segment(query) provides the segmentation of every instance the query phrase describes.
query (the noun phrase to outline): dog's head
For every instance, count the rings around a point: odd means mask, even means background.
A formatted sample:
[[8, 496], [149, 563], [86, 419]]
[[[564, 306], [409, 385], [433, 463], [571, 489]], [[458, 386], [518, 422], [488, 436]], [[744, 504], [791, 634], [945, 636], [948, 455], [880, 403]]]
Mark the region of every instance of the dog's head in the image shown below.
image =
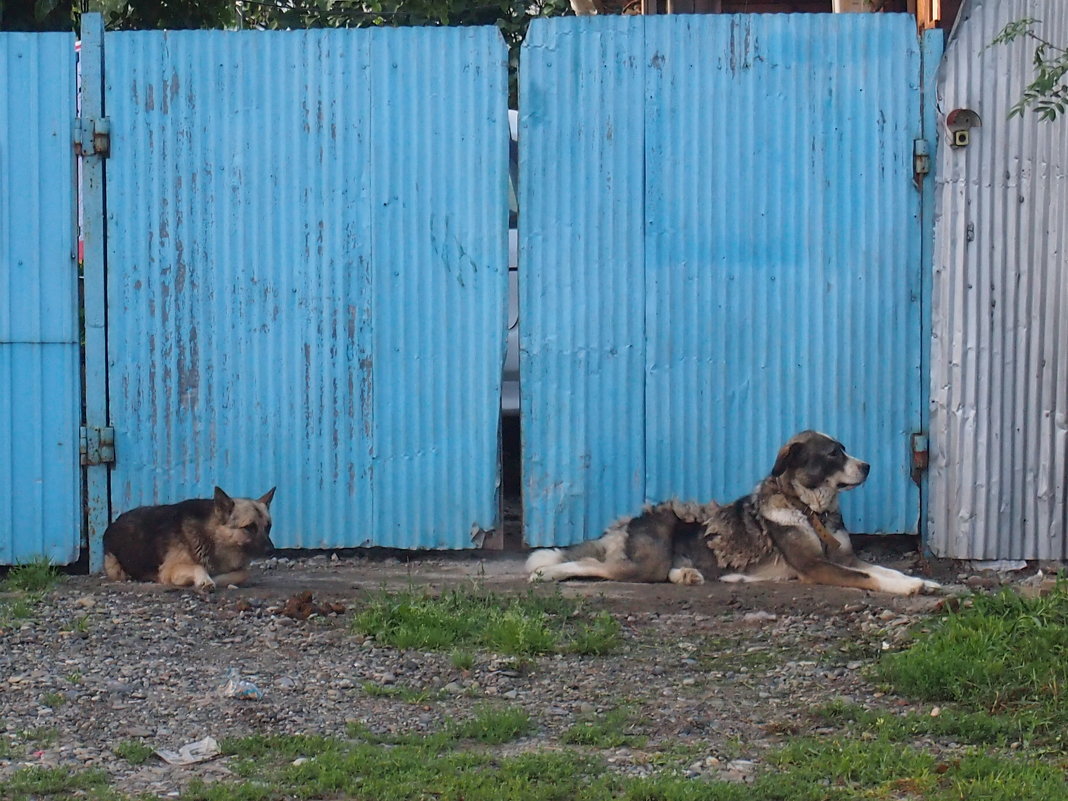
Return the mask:
[[216, 532], [221, 543], [240, 550], [250, 556], [261, 555], [273, 550], [274, 546], [270, 538], [270, 532], [272, 524], [269, 506], [275, 492], [275, 487], [258, 499], [232, 498], [218, 486], [214, 489], [215, 516], [218, 527]]
[[812, 430], [806, 430], [791, 438], [780, 450], [770, 474], [794, 489], [802, 500], [817, 512], [831, 508], [833, 500], [839, 491], [851, 489], [863, 483], [868, 476], [870, 465], [849, 455], [841, 443], [826, 435]]

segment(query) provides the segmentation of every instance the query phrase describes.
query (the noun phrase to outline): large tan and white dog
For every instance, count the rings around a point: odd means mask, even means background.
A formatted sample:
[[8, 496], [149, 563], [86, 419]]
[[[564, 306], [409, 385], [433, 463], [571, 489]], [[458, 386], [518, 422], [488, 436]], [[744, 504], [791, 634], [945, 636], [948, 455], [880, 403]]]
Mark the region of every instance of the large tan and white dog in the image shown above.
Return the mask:
[[904, 595], [937, 590], [939, 584], [857, 559], [839, 510], [838, 494], [865, 482], [870, 465], [847, 454], [842, 444], [827, 435], [808, 429], [791, 438], [780, 450], [770, 474], [749, 494], [726, 506], [667, 502], [648, 507], [637, 516], [614, 523], [600, 538], [563, 549], [543, 549], [532, 552], [525, 563], [532, 581], [595, 578], [618, 581], [699, 584], [709, 577], [729, 582], [778, 581], [797, 579], [808, 583], [834, 585]]

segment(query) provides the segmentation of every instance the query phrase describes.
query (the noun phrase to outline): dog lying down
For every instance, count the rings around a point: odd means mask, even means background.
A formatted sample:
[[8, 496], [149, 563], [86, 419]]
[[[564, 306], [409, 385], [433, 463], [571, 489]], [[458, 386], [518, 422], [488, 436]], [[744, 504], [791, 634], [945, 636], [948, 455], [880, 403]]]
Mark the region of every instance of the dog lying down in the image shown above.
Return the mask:
[[218, 585], [240, 584], [247, 580], [250, 559], [274, 549], [270, 539], [271, 519], [269, 507], [275, 491], [274, 487], [259, 499], [233, 498], [216, 486], [213, 499], [189, 499], [175, 504], [139, 507], [124, 513], [108, 526], [103, 538], [106, 575], [113, 580], [133, 579], [177, 587], [192, 586], [198, 590], [212, 590]]
[[648, 507], [638, 516], [614, 523], [600, 538], [563, 549], [534, 550], [525, 562], [531, 581], [594, 578], [617, 581], [701, 584], [707, 577], [729, 582], [781, 581], [799, 578], [802, 582], [849, 587], [905, 595], [938, 590], [937, 583], [861, 561], [855, 556], [839, 510], [838, 493], [858, 486], [867, 479], [869, 465], [847, 454], [842, 444], [824, 434], [810, 430], [799, 433], [782, 446], [770, 475], [759, 483], [752, 493], [726, 506], [671, 501]]

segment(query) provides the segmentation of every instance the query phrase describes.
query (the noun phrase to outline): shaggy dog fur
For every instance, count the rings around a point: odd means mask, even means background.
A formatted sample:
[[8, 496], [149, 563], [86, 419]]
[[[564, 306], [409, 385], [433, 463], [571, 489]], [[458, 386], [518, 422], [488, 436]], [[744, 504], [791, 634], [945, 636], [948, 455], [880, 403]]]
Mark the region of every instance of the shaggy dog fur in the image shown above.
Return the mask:
[[646, 507], [640, 515], [614, 523], [600, 538], [564, 549], [544, 549], [531, 552], [526, 565], [532, 581], [595, 578], [618, 581], [700, 584], [708, 577], [733, 582], [800, 580], [809, 583], [835, 585], [905, 595], [938, 589], [936, 583], [864, 562], [855, 556], [839, 510], [838, 493], [858, 486], [866, 480], [870, 466], [846, 453], [842, 444], [820, 432], [804, 431], [789, 440], [781, 449], [770, 474], [751, 493], [726, 506], [685, 504], [674, 501]]

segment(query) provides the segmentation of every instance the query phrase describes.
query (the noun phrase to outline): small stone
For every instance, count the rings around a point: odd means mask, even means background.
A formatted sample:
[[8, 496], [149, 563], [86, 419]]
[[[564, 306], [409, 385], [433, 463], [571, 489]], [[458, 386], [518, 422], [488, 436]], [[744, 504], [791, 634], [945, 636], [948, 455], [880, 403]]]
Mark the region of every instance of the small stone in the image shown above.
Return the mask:
[[773, 621], [777, 619], [777, 615], [763, 610], [760, 610], [747, 613], [742, 617], [742, 623], [748, 625], [759, 625], [765, 622]]

